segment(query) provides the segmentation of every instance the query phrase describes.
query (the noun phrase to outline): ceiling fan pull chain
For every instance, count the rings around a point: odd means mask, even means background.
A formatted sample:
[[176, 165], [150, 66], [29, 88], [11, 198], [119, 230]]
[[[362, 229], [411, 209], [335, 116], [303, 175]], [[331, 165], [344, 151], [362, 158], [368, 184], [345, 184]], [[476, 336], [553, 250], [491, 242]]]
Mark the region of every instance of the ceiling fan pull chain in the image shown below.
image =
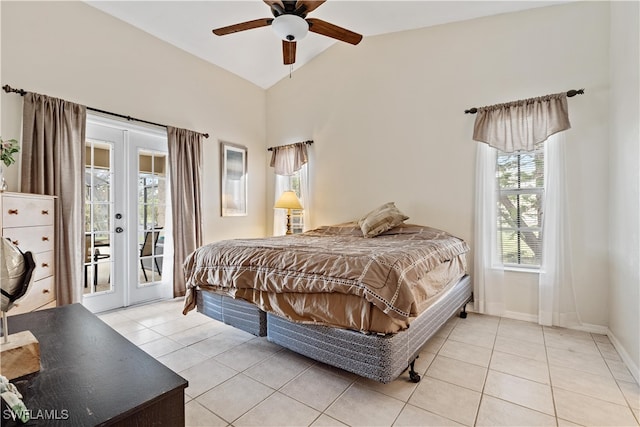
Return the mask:
[[290, 64], [290, 68], [289, 77], [291, 80], [292, 76], [293, 64]]

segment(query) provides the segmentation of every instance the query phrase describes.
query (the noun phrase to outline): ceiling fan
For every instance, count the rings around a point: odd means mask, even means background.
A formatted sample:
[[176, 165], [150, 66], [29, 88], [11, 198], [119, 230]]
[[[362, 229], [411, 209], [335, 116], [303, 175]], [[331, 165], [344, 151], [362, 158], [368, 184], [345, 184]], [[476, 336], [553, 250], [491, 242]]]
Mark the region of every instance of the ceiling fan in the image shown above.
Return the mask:
[[270, 7], [274, 18], [263, 18], [214, 29], [213, 33], [220, 36], [270, 25], [282, 40], [283, 54], [283, 60], [285, 65], [295, 64], [296, 42], [304, 38], [309, 31], [356, 45], [362, 40], [362, 35], [322, 20], [315, 18], [306, 18], [307, 14], [311, 12], [324, 3], [327, 0], [262, 0]]

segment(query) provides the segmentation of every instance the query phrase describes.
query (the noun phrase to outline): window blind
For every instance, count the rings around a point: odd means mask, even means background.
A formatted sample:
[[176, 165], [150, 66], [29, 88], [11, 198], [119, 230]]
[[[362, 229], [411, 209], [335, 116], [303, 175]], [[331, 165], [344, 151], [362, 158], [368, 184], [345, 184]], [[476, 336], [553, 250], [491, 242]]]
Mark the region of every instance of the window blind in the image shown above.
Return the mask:
[[498, 152], [497, 156], [496, 171], [498, 186], [498, 206], [497, 225], [499, 258], [505, 266], [514, 266], [536, 268], [540, 266], [542, 255], [542, 226], [544, 183], [544, 154], [541, 144], [534, 151], [510, 153]]

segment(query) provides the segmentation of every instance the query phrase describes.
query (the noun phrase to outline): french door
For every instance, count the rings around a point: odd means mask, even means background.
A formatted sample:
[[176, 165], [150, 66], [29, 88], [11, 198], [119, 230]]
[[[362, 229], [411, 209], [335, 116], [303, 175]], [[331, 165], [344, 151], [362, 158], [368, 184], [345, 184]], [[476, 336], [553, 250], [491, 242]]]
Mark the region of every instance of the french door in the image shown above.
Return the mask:
[[85, 249], [83, 255], [84, 280], [83, 284], [83, 305], [93, 312], [98, 312], [142, 302], [172, 296], [172, 276], [173, 254], [171, 238], [170, 195], [168, 189], [168, 162], [166, 133], [100, 117], [89, 116], [87, 120], [84, 200], [85, 198]]

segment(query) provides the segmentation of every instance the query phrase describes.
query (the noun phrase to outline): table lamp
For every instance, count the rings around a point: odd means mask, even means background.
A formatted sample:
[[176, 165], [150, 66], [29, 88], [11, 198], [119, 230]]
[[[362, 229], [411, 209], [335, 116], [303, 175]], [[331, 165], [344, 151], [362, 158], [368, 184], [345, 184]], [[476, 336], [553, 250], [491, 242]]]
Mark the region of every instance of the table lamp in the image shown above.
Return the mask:
[[290, 190], [284, 192], [283, 192], [279, 199], [275, 202], [274, 208], [287, 209], [287, 227], [286, 234], [288, 235], [292, 234], [291, 223], [291, 209], [304, 209], [294, 191]]

